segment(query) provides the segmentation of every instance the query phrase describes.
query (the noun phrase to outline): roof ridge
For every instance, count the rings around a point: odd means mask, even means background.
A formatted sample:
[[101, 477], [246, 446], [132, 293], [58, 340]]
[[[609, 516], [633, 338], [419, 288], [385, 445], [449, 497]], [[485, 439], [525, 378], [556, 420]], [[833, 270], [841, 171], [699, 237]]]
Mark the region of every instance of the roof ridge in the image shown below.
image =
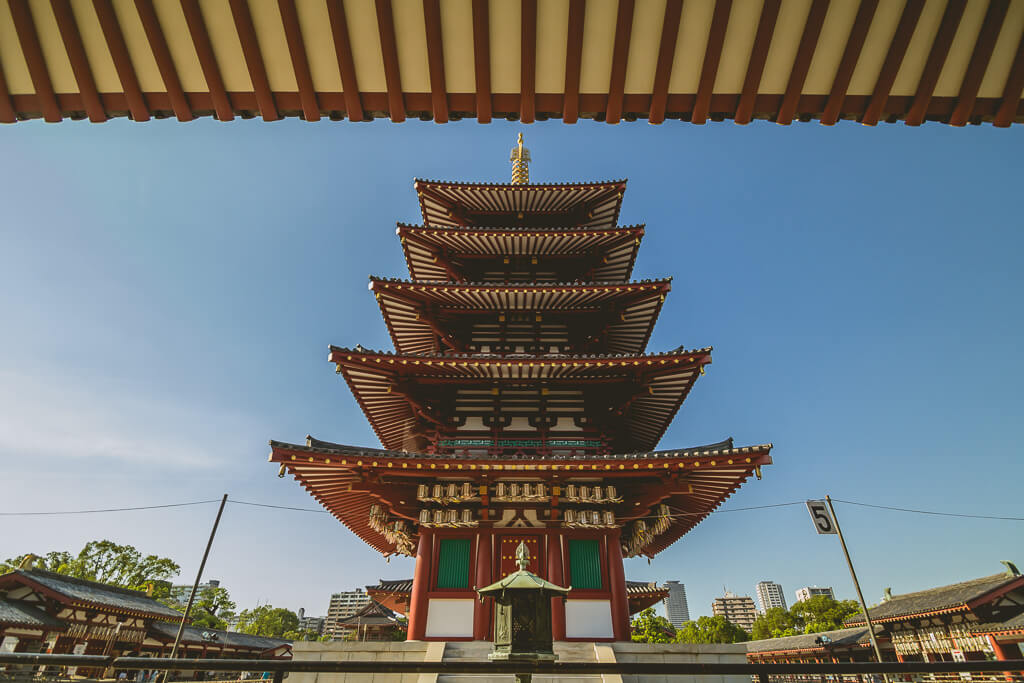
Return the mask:
[[628, 183], [628, 178], [610, 179], [594, 181], [574, 182], [560, 182], [515, 184], [507, 182], [484, 182], [449, 180], [414, 177], [414, 187], [418, 183], [480, 187], [528, 189], [534, 188], [538, 189], [569, 188], [621, 184]]
[[557, 288], [557, 287], [622, 286], [665, 283], [673, 281], [673, 276], [667, 276], [660, 278], [645, 278], [638, 280], [616, 281], [583, 281], [561, 282], [535, 282], [527, 281], [505, 282], [492, 282], [480, 281], [460, 282], [449, 280], [431, 280], [395, 277], [388, 277], [369, 275], [369, 279], [375, 282], [394, 283], [431, 286], [486, 287], [498, 288], [523, 287]]
[[687, 349], [680, 347], [670, 351], [656, 353], [624, 354], [534, 354], [521, 353], [501, 354], [486, 353], [468, 354], [453, 354], [443, 355], [431, 353], [399, 353], [392, 351], [376, 350], [363, 348], [360, 344], [355, 347], [345, 347], [332, 345], [328, 346], [330, 352], [338, 352], [385, 356], [397, 358], [422, 358], [441, 361], [449, 361], [454, 359], [489, 360], [534, 360], [538, 361], [561, 360], [593, 360], [667, 357], [712, 352], [713, 346], [693, 349]]
[[101, 589], [133, 596], [148, 598], [158, 602], [144, 591], [117, 586], [99, 581], [81, 578], [40, 568], [33, 568], [28, 570], [18, 569], [12, 571], [22, 574], [31, 578], [33, 574], [39, 574], [79, 585], [99, 587]]

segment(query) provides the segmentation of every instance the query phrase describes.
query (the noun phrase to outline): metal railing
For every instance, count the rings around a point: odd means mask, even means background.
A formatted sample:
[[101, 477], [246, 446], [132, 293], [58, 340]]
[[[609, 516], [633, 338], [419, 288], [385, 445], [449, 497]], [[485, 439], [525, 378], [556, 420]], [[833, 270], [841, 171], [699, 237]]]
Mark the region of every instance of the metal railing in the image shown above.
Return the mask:
[[784, 664], [740, 663], [630, 662], [506, 661], [450, 661], [446, 662], [384, 661], [315, 661], [227, 659], [124, 657], [19, 653], [0, 653], [0, 665], [17, 665], [23, 667], [87, 667], [98, 669], [165, 671], [253, 671], [270, 672], [275, 683], [282, 683], [285, 673], [456, 674], [503, 675], [528, 674], [555, 675], [588, 675], [611, 674], [665, 676], [670, 675], [747, 675], [761, 683], [785, 681], [816, 683], [841, 683], [883, 681], [881, 674], [887, 674], [890, 681], [908, 680], [945, 681], [972, 683], [979, 681], [1021, 681], [1024, 670], [1024, 660], [951, 662], [869, 662]]

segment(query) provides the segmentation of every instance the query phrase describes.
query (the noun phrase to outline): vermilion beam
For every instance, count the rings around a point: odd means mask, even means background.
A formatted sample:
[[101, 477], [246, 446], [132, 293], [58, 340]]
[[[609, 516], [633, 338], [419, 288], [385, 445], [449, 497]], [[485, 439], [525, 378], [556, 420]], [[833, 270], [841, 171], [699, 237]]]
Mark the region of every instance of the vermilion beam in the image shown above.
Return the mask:
[[788, 126], [792, 121], [797, 110], [804, 83], [812, 60], [829, 6], [829, 0], [814, 0], [810, 8], [782, 102], [775, 122]]
[[849, 35], [824, 111], [821, 118], [821, 123], [825, 125], [833, 125], [837, 122], [840, 115], [852, 75], [860, 56], [866, 37], [878, 5], [878, 0], [862, 0]]
[[472, 7], [474, 62], [477, 120], [481, 123], [490, 123], [492, 116], [490, 66], [489, 19], [489, 0], [472, 0]]
[[920, 78], [913, 103], [905, 118], [906, 125], [917, 126], [923, 123], [940, 74], [948, 56], [950, 48], [966, 6], [966, 0], [949, 0]]
[[69, 0], [50, 0], [51, 5], [65, 49], [89, 119], [93, 122], [105, 122], [107, 118], [88, 60]]
[[438, 123], [444, 123], [448, 121], [449, 117], [443, 53], [443, 42], [441, 20], [440, 0], [423, 0], [429, 75], [431, 86], [431, 97], [434, 121]]
[[97, 14], [106, 43], [111, 56], [129, 107], [132, 119], [136, 121], [146, 121], [150, 119], [150, 113], [134, 70], [120, 26], [110, 0], [93, 0], [93, 6]]
[[135, 5], [152, 51], [174, 112], [179, 121], [191, 121], [194, 117], [191, 108], [182, 87], [160, 24], [153, 5], [152, 0], [135, 0]]
[[576, 123], [579, 115], [579, 95], [580, 77], [582, 65], [582, 48], [585, 12], [586, 4], [585, 0], [570, 0], [567, 40], [566, 65], [563, 106], [563, 123]]
[[321, 118], [319, 105], [313, 83], [296, 7], [294, 0], [277, 0], [280, 10], [288, 48], [297, 84], [304, 117], [306, 121], [317, 121]]
[[958, 102], [950, 118], [949, 124], [956, 126], [966, 125], [972, 115], [978, 92], [1009, 6], [1009, 0], [991, 0], [962, 83], [958, 97]]
[[999, 127], [1009, 127], [1016, 116], [1024, 86], [1024, 36], [1020, 42], [1002, 94], [1002, 102], [993, 121], [993, 125]]
[[252, 82], [258, 107], [262, 116], [265, 121], [272, 121], [281, 119], [272, 93], [247, 0], [229, 0], [235, 27], [238, 34], [249, 74]]
[[679, 30], [683, 0], [667, 0], [666, 5], [653, 86], [648, 122], [652, 124], [661, 124], [665, 118], [668, 91]]
[[375, 5], [378, 23], [378, 28], [384, 66], [390, 119], [394, 122], [405, 122], [406, 113], [401, 83], [393, 18], [393, 12], [390, 0], [375, 0]]
[[905, 5], [894, 36], [888, 50], [876, 83], [873, 94], [860, 122], [867, 125], [876, 125], [885, 109], [892, 86], [895, 80], [925, 4], [923, 0], [908, 0]]
[[235, 119], [232, 105], [225, 88], [199, 4], [199, 0], [181, 0], [181, 5], [186, 21], [211, 97], [218, 120], [227, 121]]
[[38, 104], [45, 122], [58, 122], [62, 120], [62, 114], [55, 95], [28, 4], [28, 0], [8, 0], [16, 34], [27, 64]]
[[521, 78], [520, 99], [520, 118], [523, 123], [533, 123], [535, 119], [536, 53], [537, 7], [537, 0], [522, 0], [521, 11], [521, 55], [520, 74]]
[[612, 66], [610, 79], [608, 100], [606, 110], [606, 123], [617, 123], [621, 120], [627, 64], [632, 28], [634, 8], [634, 0], [619, 0], [613, 48]]
[[0, 69], [0, 123], [13, 123], [17, 121], [17, 116], [12, 103], [2, 69]]
[[358, 83], [355, 70], [343, 0], [327, 0], [327, 7], [336, 56], [340, 71], [347, 115], [350, 121], [361, 121], [366, 119], [360, 98]]
[[732, 4], [732, 0], [717, 0], [715, 6], [704, 58], [701, 70], [701, 74], [691, 119], [693, 123], [702, 124], [706, 122], [709, 113], [711, 98], [718, 67], [720, 60]]
[[739, 124], [747, 124], [752, 120], [758, 92], [765, 65], [781, 4], [781, 0], [765, 0], [761, 13], [737, 109], [733, 120]]

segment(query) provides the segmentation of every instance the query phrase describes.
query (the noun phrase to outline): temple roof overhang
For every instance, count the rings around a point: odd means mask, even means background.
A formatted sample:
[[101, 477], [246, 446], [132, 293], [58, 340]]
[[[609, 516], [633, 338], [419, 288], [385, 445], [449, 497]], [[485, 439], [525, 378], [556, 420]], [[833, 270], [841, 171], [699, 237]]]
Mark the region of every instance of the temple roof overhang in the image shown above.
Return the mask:
[[459, 319], [489, 313], [494, 321], [498, 313], [513, 312], [530, 313], [538, 326], [542, 326], [546, 314], [552, 313], [573, 319], [573, 334], [581, 338], [588, 334], [601, 339], [601, 345], [611, 353], [638, 354], [645, 349], [665, 297], [671, 287], [671, 279], [624, 283], [558, 283], [550, 284], [516, 283], [504, 284], [490, 283], [413, 282], [371, 277], [369, 287], [374, 292], [397, 351], [404, 354], [433, 353], [449, 350], [466, 351], [467, 332], [459, 329]]
[[426, 478], [485, 483], [504, 478], [561, 481], [598, 478], [618, 481], [623, 491], [634, 484], [638, 495], [632, 510], [618, 515], [622, 522], [648, 516], [653, 507], [665, 502], [673, 511], [666, 528], [642, 552], [652, 556], [675, 542], [724, 502], [752, 474], [760, 475], [760, 467], [771, 464], [771, 444], [733, 448], [732, 439], [715, 444], [685, 449], [571, 457], [515, 458], [438, 455], [350, 446], [308, 438], [305, 445], [271, 441], [270, 461], [281, 464], [281, 477], [288, 473], [303, 485], [329, 512], [373, 548], [388, 555], [397, 551], [396, 544], [368, 523], [372, 505], [384, 505], [390, 514], [415, 522], [416, 486]]
[[465, 280], [464, 270], [476, 260], [504, 257], [511, 254], [539, 258], [546, 262], [561, 259], [590, 260], [593, 269], [589, 278], [595, 281], [620, 282], [629, 279], [644, 231], [643, 225], [602, 228], [525, 228], [463, 227], [408, 225], [399, 223], [396, 230], [401, 241], [410, 275], [414, 280]]
[[517, 400], [519, 412], [542, 413], [542, 404], [557, 403], [556, 408], [593, 417], [600, 424], [614, 422], [613, 448], [625, 451], [654, 449], [705, 365], [711, 363], [711, 347], [689, 351], [681, 349], [665, 354], [584, 356], [507, 354], [502, 356], [483, 354], [442, 356], [395, 354], [330, 346], [329, 359], [345, 379], [385, 448], [418, 450], [418, 434], [423, 423], [444, 428], [457, 406], [459, 395], [471, 390], [483, 394], [474, 400], [489, 400], [500, 406], [502, 387], [514, 388], [522, 394]]
[[616, 227], [627, 180], [579, 183], [527, 184], [474, 183], [417, 179], [413, 183], [419, 199], [423, 222], [430, 226], [475, 227], [526, 227], [537, 228], [580, 227], [600, 229]]
[[456, 2], [207, 0], [74, 1], [12, 0], [0, 4], [0, 123], [25, 118], [106, 120], [127, 115], [138, 121], [174, 116], [185, 122], [199, 116], [321, 119], [420, 118], [443, 122], [472, 116], [485, 123], [498, 116], [528, 123], [555, 117], [572, 124], [581, 118], [618, 121], [680, 119], [700, 124], [708, 120], [765, 118], [785, 124], [817, 118], [829, 125], [844, 117], [872, 125], [882, 121], [943, 121], [956, 125], [988, 120], [1000, 127], [1024, 120], [1019, 108], [1024, 81], [1024, 8], [1020, 2], [901, 1], [699, 0], [656, 2]]

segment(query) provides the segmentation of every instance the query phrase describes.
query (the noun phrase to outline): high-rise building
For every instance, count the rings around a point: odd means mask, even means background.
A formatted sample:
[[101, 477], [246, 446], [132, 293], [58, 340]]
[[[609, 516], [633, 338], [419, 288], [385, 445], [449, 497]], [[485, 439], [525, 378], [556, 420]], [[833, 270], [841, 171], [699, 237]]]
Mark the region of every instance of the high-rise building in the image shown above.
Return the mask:
[[769, 444], [738, 448], [729, 440], [703, 446], [655, 451], [658, 443], [711, 358], [711, 347], [649, 354], [645, 349], [672, 282], [668, 279], [629, 281], [645, 227], [617, 225], [626, 181], [530, 183], [530, 152], [520, 142], [512, 151], [512, 183], [418, 180], [414, 183], [423, 223], [396, 226], [410, 279], [371, 277], [369, 284], [396, 349], [376, 352], [360, 346], [330, 347], [329, 360], [349, 386], [383, 445], [384, 450], [307, 439], [305, 444], [271, 442], [279, 475], [292, 474], [340, 521], [381, 554], [416, 557], [408, 608], [408, 637], [415, 640], [487, 639], [493, 605], [479, 602], [475, 590], [515, 571], [518, 546], [529, 549], [529, 569], [554, 584], [586, 591], [586, 597], [552, 602], [551, 622], [554, 639], [629, 640], [629, 600], [623, 558], [653, 556], [669, 547], [771, 460]]
[[811, 586], [798, 589], [795, 591], [797, 603], [818, 595], [825, 595], [835, 600], [834, 592], [831, 587], [824, 587]]
[[[191, 585], [173, 585], [170, 589], [169, 598], [185, 606], [189, 599], [193, 586]], [[212, 579], [198, 585], [196, 593], [197, 600], [203, 591], [209, 588], [215, 588], [220, 586], [220, 581]]]
[[683, 584], [678, 581], [667, 581], [665, 587], [670, 591], [665, 601], [668, 621], [674, 626], [678, 628], [684, 623], [690, 620], [684, 583]]
[[780, 584], [770, 581], [761, 581], [756, 586], [756, 592], [760, 606], [760, 611], [763, 613], [772, 608], [779, 608], [786, 609], [787, 607], [782, 588]]
[[712, 604], [712, 611], [714, 616], [724, 616], [727, 620], [743, 629], [749, 633], [757, 616], [757, 612], [752, 598], [748, 596], [739, 596], [727, 591], [723, 597], [716, 598]]
[[369, 603], [370, 597], [362, 588], [357, 590], [337, 593], [331, 595], [329, 606], [323, 629], [325, 634], [337, 635], [338, 631], [337, 622], [353, 615]]
[[326, 617], [306, 617], [304, 608], [300, 608], [297, 614], [298, 618], [298, 631], [312, 631], [319, 635], [323, 633], [326, 621]]

